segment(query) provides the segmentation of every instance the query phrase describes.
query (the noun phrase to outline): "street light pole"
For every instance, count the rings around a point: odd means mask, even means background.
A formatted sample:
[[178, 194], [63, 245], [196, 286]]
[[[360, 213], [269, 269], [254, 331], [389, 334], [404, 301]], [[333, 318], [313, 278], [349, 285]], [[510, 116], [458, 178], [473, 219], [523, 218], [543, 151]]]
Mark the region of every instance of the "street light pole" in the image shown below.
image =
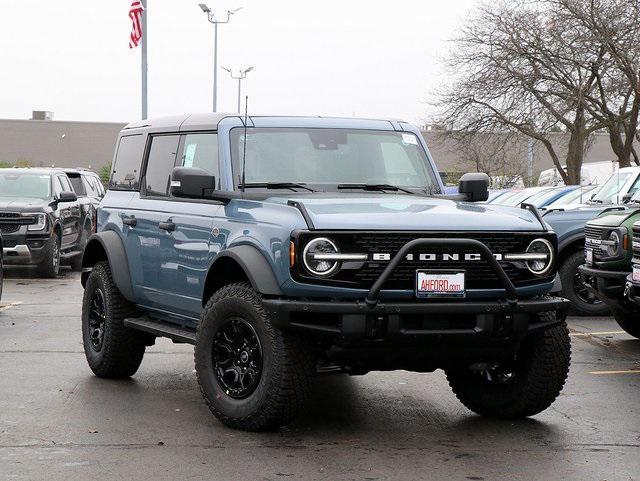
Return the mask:
[[218, 24], [224, 24], [229, 23], [231, 16], [241, 9], [241, 7], [234, 10], [230, 10], [226, 12], [226, 18], [222, 20], [217, 19], [214, 12], [205, 4], [201, 3], [199, 5], [203, 12], [207, 14], [208, 21], [214, 25], [214, 61], [213, 84], [213, 112], [217, 112], [217, 74], [218, 66], [217, 68], [218, 61], [217, 57], [218, 45]]
[[223, 66], [222, 69], [226, 71], [230, 74], [232, 79], [236, 79], [238, 82], [238, 93], [237, 106], [237, 110], [240, 115], [241, 111], [241, 84], [242, 80], [246, 78], [248, 72], [252, 71], [255, 67], [249, 67], [245, 69], [240, 69], [239, 73], [236, 77], [233, 73], [232, 70], [228, 68]]

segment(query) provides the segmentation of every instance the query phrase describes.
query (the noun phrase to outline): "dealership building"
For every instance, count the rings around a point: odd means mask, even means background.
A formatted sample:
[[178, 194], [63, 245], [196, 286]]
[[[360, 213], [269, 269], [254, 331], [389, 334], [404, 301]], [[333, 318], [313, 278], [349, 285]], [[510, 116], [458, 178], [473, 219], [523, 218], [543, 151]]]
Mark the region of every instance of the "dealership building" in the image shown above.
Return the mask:
[[[111, 162], [116, 139], [125, 122], [109, 122], [61, 121], [54, 120], [51, 112], [34, 111], [31, 120], [11, 119], [0, 119], [0, 162], [12, 164], [18, 162], [36, 167], [79, 167], [97, 170]], [[446, 136], [436, 128], [428, 128], [423, 133], [440, 171], [453, 172], [461, 172], [473, 170], [472, 165], [460, 159], [460, 147], [455, 140], [443, 140]], [[509, 141], [508, 149], [516, 159], [526, 159], [529, 154], [533, 156], [533, 169], [536, 173], [554, 166], [545, 148], [537, 144], [529, 151], [526, 137], [519, 137]], [[584, 162], [611, 161], [616, 158], [610, 147], [608, 134], [598, 133], [593, 136]], [[567, 138], [563, 133], [552, 134], [552, 141], [557, 147], [562, 159]]]

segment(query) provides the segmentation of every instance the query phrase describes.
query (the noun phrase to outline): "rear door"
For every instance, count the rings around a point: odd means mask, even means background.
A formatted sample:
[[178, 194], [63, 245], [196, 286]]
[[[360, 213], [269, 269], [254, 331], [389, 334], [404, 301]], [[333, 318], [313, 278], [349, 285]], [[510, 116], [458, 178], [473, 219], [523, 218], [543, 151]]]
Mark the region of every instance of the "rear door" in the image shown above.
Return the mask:
[[[77, 242], [80, 231], [80, 224], [81, 210], [79, 201], [71, 202], [58, 202], [58, 209], [62, 226], [62, 232], [61, 247], [64, 249], [73, 245]], [[66, 174], [56, 174], [54, 180], [54, 190], [58, 198], [61, 192], [75, 192]]]
[[[137, 277], [135, 281], [135, 288], [139, 294], [140, 302], [149, 308], [164, 309], [168, 307], [165, 297], [170, 284], [163, 266], [171, 255], [173, 243], [173, 231], [167, 226], [170, 220], [168, 196], [170, 175], [176, 161], [180, 137], [176, 134], [164, 134], [160, 135], [150, 135], [148, 142], [146, 165], [141, 176], [140, 195], [133, 197], [127, 209], [127, 215], [135, 219], [135, 225], [127, 233], [127, 252], [135, 253], [136, 258], [130, 259], [130, 264], [137, 264]], [[174, 289], [180, 287], [173, 285]]]

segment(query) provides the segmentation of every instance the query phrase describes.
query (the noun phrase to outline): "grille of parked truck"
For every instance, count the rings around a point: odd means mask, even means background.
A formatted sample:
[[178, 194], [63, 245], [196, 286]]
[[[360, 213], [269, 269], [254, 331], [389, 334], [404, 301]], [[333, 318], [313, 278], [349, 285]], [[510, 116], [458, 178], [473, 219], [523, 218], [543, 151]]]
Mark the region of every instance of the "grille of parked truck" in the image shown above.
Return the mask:
[[546, 409], [559, 395], [569, 370], [570, 346], [565, 320], [566, 300], [550, 296], [557, 265], [557, 239], [532, 206], [506, 207], [478, 203], [487, 199], [488, 176], [470, 173], [461, 178], [457, 195], [446, 195], [424, 140], [415, 126], [400, 121], [293, 117], [279, 117], [202, 114], [130, 124], [120, 132], [108, 190], [98, 210], [98, 232], [89, 240], [83, 260], [84, 294], [82, 320], [84, 348], [90, 367], [99, 377], [127, 377], [137, 372], [146, 348], [159, 336], [195, 345], [195, 366], [200, 389], [212, 413], [228, 426], [248, 430], [268, 429], [287, 423], [305, 403], [316, 371], [364, 374], [373, 370], [405, 369], [422, 372], [444, 369], [454, 393], [471, 411], [488, 416], [511, 419], [534, 415]]

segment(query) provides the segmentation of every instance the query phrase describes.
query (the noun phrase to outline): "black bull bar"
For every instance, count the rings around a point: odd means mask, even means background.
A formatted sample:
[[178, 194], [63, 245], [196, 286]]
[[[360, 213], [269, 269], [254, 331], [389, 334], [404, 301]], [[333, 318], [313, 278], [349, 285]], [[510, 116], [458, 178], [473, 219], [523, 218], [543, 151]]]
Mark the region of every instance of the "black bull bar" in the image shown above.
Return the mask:
[[409, 252], [415, 248], [422, 246], [441, 246], [443, 245], [465, 247], [471, 247], [480, 251], [480, 255], [489, 265], [504, 286], [506, 293], [506, 299], [509, 304], [515, 304], [517, 301], [517, 292], [513, 283], [505, 272], [488, 247], [482, 242], [472, 239], [421, 238], [408, 241], [393, 258], [371, 287], [365, 299], [366, 304], [371, 307], [375, 307], [378, 302], [378, 297], [383, 285]]
[[[382, 316], [388, 319], [386, 329], [387, 335], [438, 335], [475, 336], [507, 331], [513, 335], [547, 329], [563, 321], [570, 302], [565, 299], [550, 296], [518, 300], [516, 288], [490, 250], [484, 243], [471, 239], [421, 238], [407, 242], [396, 254], [369, 290], [364, 300], [350, 299], [343, 300], [335, 299], [320, 300], [306, 298], [300, 299], [263, 297], [263, 304], [272, 317], [274, 324], [279, 327], [318, 333], [363, 336], [370, 331], [368, 318]], [[444, 245], [475, 248], [489, 265], [504, 287], [504, 297], [497, 299], [462, 300], [426, 302], [422, 300], [379, 300], [379, 294], [385, 282], [409, 252], [417, 246]], [[417, 330], [402, 325], [402, 318], [415, 315], [467, 314], [475, 317], [475, 326], [463, 329], [440, 329], [436, 327]], [[539, 318], [537, 313], [554, 311], [560, 314], [550, 319]], [[326, 315], [340, 320], [332, 324], [320, 322]], [[513, 327], [504, 330], [505, 322]]]

